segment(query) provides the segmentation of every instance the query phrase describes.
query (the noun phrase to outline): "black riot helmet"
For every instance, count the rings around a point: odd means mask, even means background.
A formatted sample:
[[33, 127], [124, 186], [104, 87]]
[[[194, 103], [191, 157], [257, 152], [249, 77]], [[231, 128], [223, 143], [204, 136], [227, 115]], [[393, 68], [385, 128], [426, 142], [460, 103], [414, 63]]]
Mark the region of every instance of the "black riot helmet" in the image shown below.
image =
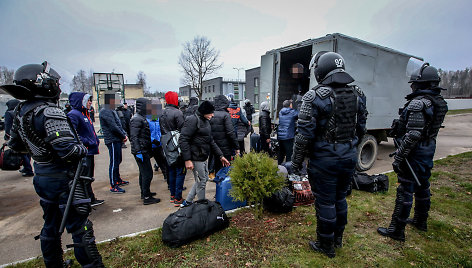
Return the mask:
[[429, 63], [424, 63], [421, 67], [414, 72], [412, 74], [410, 78], [409, 83], [419, 83], [430, 82], [439, 83], [441, 80], [438, 71], [435, 67], [431, 67]]
[[[328, 84], [332, 82], [342, 83], [345, 84], [353, 82], [354, 80], [350, 75], [345, 72], [345, 63], [344, 59], [340, 54], [333, 52], [321, 51], [314, 55], [310, 63], [310, 69], [314, 68], [314, 74], [316, 79], [318, 83]], [[331, 76], [337, 76], [334, 78]]]
[[14, 85], [3, 85], [0, 87], [12, 96], [18, 99], [26, 100], [36, 98], [43, 98], [54, 99], [58, 98], [61, 92], [59, 85], [59, 79], [62, 77], [53, 69], [49, 65], [46, 61], [41, 64], [30, 64], [22, 66], [16, 70], [13, 78]]

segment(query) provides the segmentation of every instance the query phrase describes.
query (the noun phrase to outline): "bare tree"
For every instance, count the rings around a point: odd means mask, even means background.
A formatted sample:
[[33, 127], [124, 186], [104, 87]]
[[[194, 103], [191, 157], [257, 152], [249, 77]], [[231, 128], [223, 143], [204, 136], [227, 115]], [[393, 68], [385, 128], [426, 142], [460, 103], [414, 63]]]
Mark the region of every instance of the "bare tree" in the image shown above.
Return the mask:
[[76, 75], [75, 74], [70, 85], [72, 89], [72, 91], [77, 92], [82, 92], [90, 94], [92, 94], [92, 91], [93, 77], [91, 72], [88, 76], [87, 73], [83, 70], [79, 70]]
[[179, 65], [181, 66], [183, 74], [182, 82], [186, 85], [190, 85], [194, 90], [197, 96], [201, 99], [202, 97], [202, 82], [206, 76], [215, 72], [222, 67], [222, 63], [218, 63], [219, 55], [219, 51], [212, 47], [211, 46], [211, 42], [206, 36], [196, 36], [194, 39], [183, 44], [183, 49], [179, 58]]
[[12, 84], [13, 82], [14, 70], [12, 69], [8, 69], [7, 67], [1, 66], [0, 67], [0, 85], [8, 84]]

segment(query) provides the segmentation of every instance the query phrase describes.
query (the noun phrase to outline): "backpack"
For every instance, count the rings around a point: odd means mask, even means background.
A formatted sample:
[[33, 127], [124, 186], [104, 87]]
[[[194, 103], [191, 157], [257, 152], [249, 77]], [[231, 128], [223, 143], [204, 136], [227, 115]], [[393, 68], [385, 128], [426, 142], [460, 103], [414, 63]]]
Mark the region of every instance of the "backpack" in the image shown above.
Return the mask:
[[210, 234], [217, 231], [222, 230], [229, 226], [229, 220], [221, 205], [217, 202], [215, 202], [204, 199], [196, 201], [190, 205], [179, 209], [179, 210], [169, 215], [164, 221], [162, 229], [162, 241], [167, 245], [171, 247], [179, 247], [187, 243]]
[[3, 170], [19, 170], [22, 163], [21, 155], [10, 149], [5, 150], [6, 144], [5, 144], [1, 147], [0, 152], [0, 168]]
[[292, 192], [288, 187], [285, 187], [280, 190], [274, 193], [272, 196], [264, 198], [263, 203], [264, 209], [271, 212], [280, 213], [287, 213], [291, 211], [292, 211], [295, 199], [295, 198]]
[[181, 157], [181, 151], [179, 143], [180, 133], [179, 131], [175, 130], [167, 133], [161, 136], [161, 141], [160, 141], [163, 148], [163, 152], [169, 166], [171, 166], [177, 163]]

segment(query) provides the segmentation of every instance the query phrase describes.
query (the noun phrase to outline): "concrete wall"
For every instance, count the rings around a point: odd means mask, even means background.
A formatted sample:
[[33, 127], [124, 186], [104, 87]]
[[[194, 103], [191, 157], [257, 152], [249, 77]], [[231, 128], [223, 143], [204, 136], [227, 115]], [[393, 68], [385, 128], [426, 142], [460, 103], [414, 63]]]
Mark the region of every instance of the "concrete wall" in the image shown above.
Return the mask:
[[472, 99], [446, 99], [446, 102], [447, 100], [449, 110], [467, 109], [471, 109], [472, 107]]

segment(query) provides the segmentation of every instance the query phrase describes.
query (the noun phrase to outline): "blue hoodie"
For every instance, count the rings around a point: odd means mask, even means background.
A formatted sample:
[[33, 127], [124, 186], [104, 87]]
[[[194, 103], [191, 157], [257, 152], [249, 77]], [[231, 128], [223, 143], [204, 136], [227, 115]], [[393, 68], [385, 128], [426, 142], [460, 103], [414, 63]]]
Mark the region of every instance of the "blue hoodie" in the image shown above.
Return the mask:
[[294, 109], [285, 107], [280, 110], [279, 115], [279, 123], [278, 127], [277, 138], [280, 140], [286, 140], [293, 139], [295, 135], [296, 120], [298, 119], [298, 111]]
[[74, 92], [69, 95], [69, 101], [71, 105], [72, 109], [67, 115], [70, 119], [72, 124], [76, 130], [79, 137], [83, 144], [87, 147], [88, 151], [88, 155], [94, 155], [99, 154], [99, 140], [95, 132], [93, 124], [86, 107], [88, 99], [90, 98], [90, 95], [82, 92]]
[[[151, 116], [147, 116], [147, 120], [149, 124], [151, 135], [152, 148], [155, 148], [160, 147], [161, 132], [160, 127], [159, 118], [155, 119], [157, 120], [153, 120], [152, 121]], [[159, 146], [157, 145], [158, 143], [159, 145]]]

